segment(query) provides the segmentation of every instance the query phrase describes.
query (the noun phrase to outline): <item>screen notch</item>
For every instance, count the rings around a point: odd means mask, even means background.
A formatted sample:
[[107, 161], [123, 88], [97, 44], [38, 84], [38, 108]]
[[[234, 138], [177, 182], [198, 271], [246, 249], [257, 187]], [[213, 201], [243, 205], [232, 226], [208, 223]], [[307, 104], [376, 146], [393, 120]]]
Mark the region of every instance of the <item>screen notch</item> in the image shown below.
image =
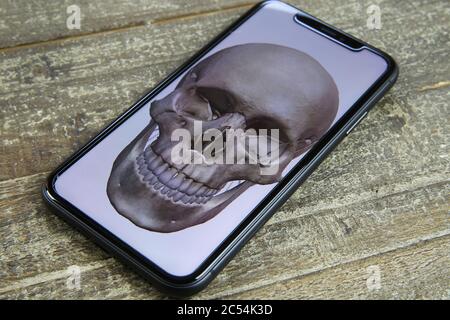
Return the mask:
[[303, 25], [311, 30], [316, 32], [332, 40], [337, 43], [342, 45], [352, 50], [357, 51], [361, 50], [364, 46], [364, 44], [348, 35], [320, 21], [310, 16], [301, 13], [295, 14], [294, 21], [297, 23]]

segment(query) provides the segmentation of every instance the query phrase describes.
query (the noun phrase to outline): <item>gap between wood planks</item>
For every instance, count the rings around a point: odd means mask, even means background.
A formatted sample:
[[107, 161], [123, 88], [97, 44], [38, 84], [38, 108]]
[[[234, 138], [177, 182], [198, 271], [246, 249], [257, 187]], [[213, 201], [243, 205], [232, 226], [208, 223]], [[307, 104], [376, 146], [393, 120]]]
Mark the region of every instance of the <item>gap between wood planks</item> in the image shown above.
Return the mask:
[[179, 15], [171, 17], [156, 19], [147, 22], [143, 21], [134, 22], [120, 27], [108, 29], [101, 29], [97, 31], [86, 32], [75, 35], [69, 35], [47, 40], [33, 42], [7, 47], [0, 48], [0, 53], [5, 52], [15, 51], [15, 50], [32, 48], [54, 44], [62, 42], [82, 39], [86, 37], [111, 34], [111, 33], [128, 31], [142, 28], [148, 25], [159, 25], [176, 21], [215, 14], [247, 8], [250, 8], [258, 2], [249, 3], [231, 6], [218, 9], [214, 9], [206, 11], [202, 11]]
[[151, 23], [152, 25], [156, 25], [168, 23], [172, 22], [177, 20], [190, 19], [202, 16], [204, 16], [225, 12], [242, 9], [246, 8], [249, 9], [257, 3], [258, 2], [250, 2], [252, 3], [248, 3], [242, 4], [226, 7], [219, 9], [215, 9], [207, 11], [202, 11], [185, 14], [179, 15], [177, 16], [158, 19], [154, 19]]
[[[24, 278], [11, 285], [1, 288], [0, 289], [0, 294], [6, 293], [11, 291], [18, 290], [31, 286], [46, 282], [51, 281], [67, 278], [71, 274], [66, 268], [65, 270], [61, 270], [39, 274], [35, 276]], [[99, 269], [113, 263], [113, 258], [107, 258], [107, 259], [99, 261], [84, 265], [80, 267], [80, 271], [83, 272], [93, 271], [94, 270]]]
[[450, 81], [440, 81], [440, 82], [429, 85], [426, 85], [418, 89], [418, 92], [422, 92], [432, 90], [436, 90], [448, 87], [449, 85], [450, 87]]

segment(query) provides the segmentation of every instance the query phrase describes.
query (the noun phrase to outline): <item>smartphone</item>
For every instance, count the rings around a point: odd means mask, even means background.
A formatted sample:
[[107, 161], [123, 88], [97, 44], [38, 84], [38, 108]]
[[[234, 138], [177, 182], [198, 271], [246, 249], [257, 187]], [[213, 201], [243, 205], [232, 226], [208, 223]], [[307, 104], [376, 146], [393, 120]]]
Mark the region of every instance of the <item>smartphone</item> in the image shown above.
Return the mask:
[[361, 120], [397, 79], [398, 67], [389, 55], [288, 4], [276, 0], [259, 3], [192, 58], [143, 97], [52, 173], [43, 187], [43, 196], [56, 213], [166, 293], [176, 296], [190, 295], [204, 288], [250, 238], [274, 213], [328, 154]]

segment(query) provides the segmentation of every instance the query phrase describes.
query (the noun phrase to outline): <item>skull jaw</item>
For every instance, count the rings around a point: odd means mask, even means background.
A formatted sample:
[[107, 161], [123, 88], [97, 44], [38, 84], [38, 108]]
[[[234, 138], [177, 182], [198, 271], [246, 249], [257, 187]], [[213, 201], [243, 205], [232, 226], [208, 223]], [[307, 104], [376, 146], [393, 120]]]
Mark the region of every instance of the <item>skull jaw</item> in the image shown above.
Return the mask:
[[155, 124], [151, 122], [119, 155], [115, 161], [107, 185], [107, 194], [111, 203], [118, 213], [130, 220], [134, 224], [142, 228], [152, 231], [164, 233], [176, 232], [189, 227], [203, 223], [213, 218], [238, 196], [253, 184], [247, 181], [238, 186], [215, 197], [203, 204], [184, 204], [177, 202], [175, 203], [161, 196], [159, 192], [153, 190], [147, 187], [137, 172], [135, 159], [142, 152], [149, 137], [155, 128]]

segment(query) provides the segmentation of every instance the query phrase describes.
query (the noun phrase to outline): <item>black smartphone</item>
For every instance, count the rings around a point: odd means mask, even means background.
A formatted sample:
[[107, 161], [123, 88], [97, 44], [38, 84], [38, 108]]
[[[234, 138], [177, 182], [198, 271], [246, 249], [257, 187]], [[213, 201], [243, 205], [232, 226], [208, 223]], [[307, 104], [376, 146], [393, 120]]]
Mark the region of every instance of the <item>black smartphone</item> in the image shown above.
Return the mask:
[[186, 63], [135, 104], [51, 174], [43, 189], [44, 198], [58, 214], [165, 292], [178, 296], [193, 294], [206, 286], [236, 253], [285, 201], [324, 158], [359, 122], [396, 81], [399, 69], [389, 55], [283, 2], [267, 1], [257, 5]]

